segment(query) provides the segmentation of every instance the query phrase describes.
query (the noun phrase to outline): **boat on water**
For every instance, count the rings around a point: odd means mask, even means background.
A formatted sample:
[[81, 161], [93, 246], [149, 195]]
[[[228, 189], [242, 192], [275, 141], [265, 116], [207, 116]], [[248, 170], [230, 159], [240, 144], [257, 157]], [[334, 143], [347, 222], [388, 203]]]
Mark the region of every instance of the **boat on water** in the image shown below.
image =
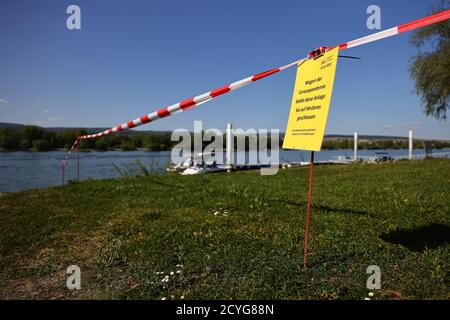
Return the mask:
[[186, 158], [186, 159], [180, 163], [168, 165], [167, 172], [178, 172], [183, 175], [193, 175], [202, 173], [206, 173], [221, 172], [226, 171], [230, 168], [226, 165], [217, 165], [215, 160], [209, 162], [205, 161], [203, 157], [206, 155], [210, 156], [212, 153], [199, 153]]
[[172, 163], [170, 163], [166, 169], [166, 171], [171, 172], [178, 172], [183, 171], [189, 168], [198, 166], [198, 164], [204, 163], [203, 156], [206, 154], [202, 153], [197, 153], [199, 154], [194, 154], [190, 156], [185, 158], [182, 162], [176, 164]]
[[181, 172], [181, 175], [193, 175], [197, 174], [206, 173], [223, 172], [228, 170], [228, 166], [218, 165], [215, 166], [211, 165], [207, 165], [201, 166], [202, 165], [198, 165], [196, 166], [192, 166], [188, 168]]
[[375, 152], [375, 154], [373, 158], [373, 162], [377, 163], [384, 162], [389, 162], [394, 160], [394, 158], [387, 152]]
[[[203, 157], [206, 155], [212, 155], [209, 153], [198, 153], [187, 158], [177, 164], [170, 164], [166, 170], [170, 172], [177, 172], [183, 175], [191, 175], [207, 173], [225, 172], [230, 170], [237, 171], [252, 170], [270, 167], [270, 164], [242, 165], [235, 165], [231, 167], [227, 165], [219, 165], [214, 161], [205, 161]], [[351, 158], [346, 156], [336, 160], [315, 161], [315, 165], [328, 164], [348, 164], [352, 162]], [[301, 161], [299, 162], [283, 162], [279, 164], [279, 168], [285, 169], [293, 167], [307, 166], [311, 165], [309, 161]]]

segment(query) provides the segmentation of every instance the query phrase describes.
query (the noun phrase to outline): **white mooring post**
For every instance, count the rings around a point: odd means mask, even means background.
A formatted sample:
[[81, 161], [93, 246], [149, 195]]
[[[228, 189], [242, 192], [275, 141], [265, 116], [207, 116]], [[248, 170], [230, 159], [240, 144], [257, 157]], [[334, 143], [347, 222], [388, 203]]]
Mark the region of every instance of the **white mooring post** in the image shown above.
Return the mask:
[[233, 139], [232, 124], [228, 122], [227, 126], [226, 135], [226, 159], [227, 171], [230, 172], [232, 168], [233, 162], [234, 149], [233, 144]]
[[409, 160], [412, 160], [413, 158], [413, 130], [410, 129], [409, 132], [409, 152], [408, 156]]
[[358, 133], [356, 132], [354, 132], [354, 161], [357, 161], [358, 159]]

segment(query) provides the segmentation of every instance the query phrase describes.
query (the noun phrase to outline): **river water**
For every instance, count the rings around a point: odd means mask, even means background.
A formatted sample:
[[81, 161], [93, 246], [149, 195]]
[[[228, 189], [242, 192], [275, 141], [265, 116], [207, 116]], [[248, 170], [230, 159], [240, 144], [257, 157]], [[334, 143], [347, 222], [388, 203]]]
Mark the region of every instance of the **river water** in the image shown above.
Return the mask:
[[[18, 151], [16, 152], [0, 152], [0, 192], [12, 192], [38, 188], [56, 186], [61, 184], [61, 177], [60, 164], [66, 153], [65, 151], [38, 152], [26, 151]], [[164, 172], [170, 160], [170, 151], [157, 152], [137, 151], [103, 151], [80, 152], [80, 179], [98, 179], [115, 178], [119, 175], [113, 164], [121, 168], [129, 167], [137, 159], [153, 172]], [[309, 152], [303, 151], [280, 150], [280, 161], [309, 161]], [[315, 160], [330, 160], [342, 155], [353, 156], [353, 150], [326, 150], [316, 153]], [[359, 150], [358, 156], [371, 156], [376, 152], [384, 151], [388, 152], [393, 156], [407, 156], [407, 150]], [[65, 172], [65, 180], [76, 179], [76, 154], [73, 153]], [[423, 153], [423, 150], [415, 150], [414, 155]], [[450, 151], [450, 149], [435, 151], [437, 152]]]

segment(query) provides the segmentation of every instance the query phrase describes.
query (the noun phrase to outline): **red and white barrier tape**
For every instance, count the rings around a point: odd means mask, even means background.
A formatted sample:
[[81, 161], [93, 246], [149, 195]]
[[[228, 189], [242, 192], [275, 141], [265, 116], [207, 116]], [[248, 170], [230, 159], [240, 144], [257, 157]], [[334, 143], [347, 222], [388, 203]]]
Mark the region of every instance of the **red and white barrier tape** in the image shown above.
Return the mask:
[[[307, 58], [301, 59], [280, 67], [269, 70], [243, 79], [205, 93], [172, 105], [158, 110], [104, 131], [98, 133], [85, 135], [78, 137], [68, 154], [63, 161], [62, 168], [67, 164], [68, 157], [71, 152], [79, 141], [79, 139], [88, 139], [100, 137], [133, 128], [192, 108], [198, 106], [226, 93], [230, 92], [283, 70], [287, 69], [334, 47], [322, 47], [310, 53]], [[341, 51], [383, 39], [405, 32], [450, 19], [450, 9], [442, 12], [407, 23], [354, 40], [339, 45], [339, 51]]]
[[70, 149], [67, 153], [62, 162], [60, 167], [61, 171], [64, 171], [65, 167], [66, 165], [67, 167], [69, 157], [72, 152], [77, 146], [80, 142], [80, 141], [79, 137], [73, 144]]

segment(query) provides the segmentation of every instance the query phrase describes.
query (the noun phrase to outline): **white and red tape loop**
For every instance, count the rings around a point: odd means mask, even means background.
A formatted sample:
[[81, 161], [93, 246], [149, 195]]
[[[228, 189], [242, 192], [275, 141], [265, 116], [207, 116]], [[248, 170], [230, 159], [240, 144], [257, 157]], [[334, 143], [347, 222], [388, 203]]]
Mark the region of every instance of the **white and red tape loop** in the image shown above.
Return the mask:
[[[61, 166], [62, 171], [67, 163], [68, 157], [77, 144], [82, 139], [90, 139], [104, 136], [129, 129], [172, 115], [172, 114], [184, 111], [210, 101], [219, 96], [237, 89], [298, 64], [315, 56], [336, 47], [321, 47], [309, 53], [307, 58], [301, 59], [280, 67], [269, 70], [243, 79], [205, 93], [172, 105], [158, 110], [104, 131], [98, 133], [79, 136], [66, 156]], [[450, 19], [450, 9], [442, 12], [410, 22], [357, 39], [339, 45], [339, 51], [341, 51], [358, 46], [390, 37], [412, 30]]]

